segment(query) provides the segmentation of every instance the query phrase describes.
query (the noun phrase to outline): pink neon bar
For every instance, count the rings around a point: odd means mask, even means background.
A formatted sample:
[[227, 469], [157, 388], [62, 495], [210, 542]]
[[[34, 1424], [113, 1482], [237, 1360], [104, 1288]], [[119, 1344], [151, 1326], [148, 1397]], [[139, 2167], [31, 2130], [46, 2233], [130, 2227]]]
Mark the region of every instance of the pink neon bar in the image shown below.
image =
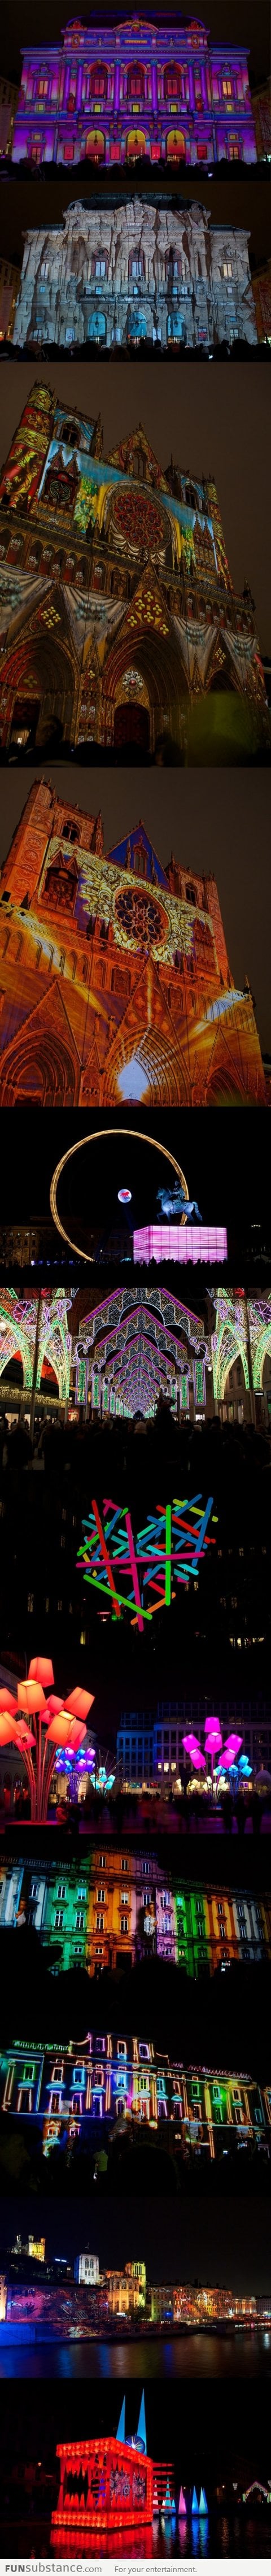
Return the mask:
[[227, 1232], [225, 1227], [169, 1225], [145, 1227], [135, 1231], [133, 1237], [133, 1252], [134, 1262], [143, 1261], [147, 1264], [153, 1259], [157, 1262], [169, 1260], [185, 1264], [217, 1260], [218, 1264], [227, 1259]]

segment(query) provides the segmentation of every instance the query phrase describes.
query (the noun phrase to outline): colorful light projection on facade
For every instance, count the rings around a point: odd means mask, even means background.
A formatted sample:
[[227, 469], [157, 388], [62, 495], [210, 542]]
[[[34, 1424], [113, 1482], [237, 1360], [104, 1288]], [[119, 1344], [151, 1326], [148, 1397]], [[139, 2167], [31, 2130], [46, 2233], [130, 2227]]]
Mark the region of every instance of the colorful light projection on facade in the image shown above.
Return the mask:
[[227, 1260], [228, 1251], [227, 1232], [225, 1227], [201, 1225], [194, 1227], [188, 1225], [183, 1233], [181, 1225], [162, 1225], [145, 1226], [135, 1229], [133, 1237], [134, 1262], [147, 1266], [154, 1261], [158, 1266], [165, 1261], [184, 1265], [217, 1262], [219, 1266]]
[[[162, 468], [141, 425], [104, 457], [102, 424], [64, 405], [48, 387], [33, 386], [1, 477], [0, 621], [3, 640], [1, 671], [1, 744], [7, 752], [16, 744], [42, 747], [58, 710], [64, 738], [74, 746], [89, 740], [119, 754], [126, 744], [152, 756], [165, 727], [179, 753], [194, 759], [195, 701], [208, 699], [208, 740], [212, 721], [211, 699], [234, 695], [231, 737], [256, 743], [270, 738], [265, 680], [256, 632], [253, 600], [246, 584], [243, 596], [233, 593], [216, 487], [211, 478], [194, 479], [173, 460]], [[159, 902], [156, 870], [148, 892], [145, 860], [139, 867], [140, 885], [118, 886], [117, 931], [119, 949], [130, 941], [132, 954], [151, 952], [152, 966], [173, 963], [180, 945], [178, 912], [169, 916], [162, 889], [168, 888], [161, 872]], [[136, 1008], [131, 1020], [131, 1063], [136, 1062], [140, 1033]], [[234, 1009], [231, 977], [228, 1004], [217, 984], [220, 1012]], [[209, 945], [205, 921], [198, 944], [201, 958]], [[88, 907], [82, 869], [80, 922]], [[119, 1100], [122, 1096], [123, 1061], [118, 1062]]]
[[54, 1679], [52, 1659], [36, 1656], [30, 1662], [28, 1678], [17, 1685], [17, 1698], [3, 1686], [0, 1691], [0, 1747], [13, 1743], [17, 1746], [27, 1777], [30, 1794], [31, 1812], [31, 1823], [46, 1823], [50, 1790], [58, 1747], [68, 1748], [74, 1755], [78, 1751], [86, 1734], [86, 1720], [93, 1702], [93, 1695], [76, 1686], [66, 1701], [59, 1700], [51, 1689]]
[[0, 2062], [0, 2106], [11, 2118], [38, 2122], [45, 2157], [58, 2147], [71, 2144], [78, 2152], [98, 2134], [117, 2118], [151, 2126], [155, 2131], [162, 2121], [164, 2135], [171, 2130], [185, 2162], [206, 2154], [212, 2162], [241, 2151], [263, 2150], [266, 2158], [271, 2160], [271, 2086], [254, 2080], [250, 2075], [207, 2069], [185, 2069], [176, 2055], [173, 2063], [165, 2050], [158, 2052], [151, 2040], [95, 2033], [76, 2046], [75, 2040], [57, 2051], [28, 2040], [28, 2047], [13, 2043], [2, 2051]]
[[118, 1850], [110, 1840], [102, 1864], [96, 1845], [90, 1842], [87, 1861], [65, 1860], [65, 1872], [46, 1855], [35, 1867], [17, 1848], [17, 1835], [12, 1858], [7, 1852], [0, 1862], [0, 1929], [25, 1925], [36, 1931], [50, 1961], [51, 1946], [60, 1966], [68, 1971], [78, 1964], [86, 1969], [90, 1977], [103, 1968], [116, 1970], [127, 1961], [133, 1965], [150, 1955], [177, 1964], [189, 1978], [198, 1979], [204, 1969], [211, 1975], [234, 1962], [258, 1967], [271, 1958], [271, 1900], [268, 1894], [257, 1896], [251, 1891], [213, 1882], [206, 1887], [198, 1877], [189, 1889], [172, 1864], [165, 1870], [158, 1849], [148, 1859], [138, 1846], [133, 1850], [122, 1841]]
[[83, 1573], [83, 1578], [106, 1602], [113, 1618], [129, 1613], [132, 1623], [143, 1635], [144, 1621], [152, 1618], [156, 1610], [168, 1609], [176, 1595], [176, 1585], [184, 1583], [187, 1588], [191, 1576], [198, 1581], [199, 1566], [208, 1549], [217, 1543], [209, 1525], [217, 1520], [211, 1495], [205, 1506], [200, 1494], [192, 1500], [168, 1502], [162, 1511], [159, 1507], [134, 1536], [130, 1512], [121, 1507], [104, 1505], [104, 1522], [97, 1503], [93, 1502], [88, 1518], [83, 1521], [84, 1539], [79, 1551], [77, 1563]]
[[[142, 352], [143, 340], [163, 346], [213, 346], [226, 339], [231, 346], [235, 336], [253, 344], [257, 341], [256, 311], [250, 272], [247, 230], [228, 221], [212, 224], [210, 212], [195, 201], [182, 208], [167, 197], [163, 202], [156, 192], [151, 200], [139, 198], [100, 202], [98, 216], [96, 200], [69, 205], [53, 227], [46, 222], [37, 230], [29, 229], [24, 236], [22, 272], [18, 274], [13, 343], [21, 348], [38, 343], [82, 347], [91, 342], [91, 348], [125, 346]], [[161, 544], [161, 519], [157, 512], [157, 541]], [[130, 537], [130, 506], [128, 502], [126, 535]], [[262, 338], [262, 316], [258, 335]]]
[[40, 46], [24, 49], [21, 88], [15, 116], [12, 150], [12, 162], [77, 164], [86, 159], [100, 168], [110, 163], [133, 166], [141, 161], [167, 164], [170, 173], [187, 165], [201, 166], [218, 161], [256, 161], [256, 144], [248, 72], [248, 50], [244, 45], [213, 41], [202, 23], [174, 16], [164, 25], [138, 19], [86, 27], [81, 20], [71, 21], [62, 32], [63, 41], [43, 50]]

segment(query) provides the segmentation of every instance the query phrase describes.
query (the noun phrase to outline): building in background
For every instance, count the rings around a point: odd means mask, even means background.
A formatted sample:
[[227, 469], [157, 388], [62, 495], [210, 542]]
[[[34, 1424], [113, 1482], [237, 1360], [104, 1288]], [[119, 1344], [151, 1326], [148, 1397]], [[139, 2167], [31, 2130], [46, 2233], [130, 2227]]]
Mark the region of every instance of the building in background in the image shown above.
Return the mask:
[[153, 164], [166, 163], [169, 170], [221, 161], [250, 163], [256, 160], [256, 142], [249, 85], [248, 50], [244, 45], [228, 45], [222, 30], [217, 42], [211, 41], [203, 23], [174, 16], [158, 28], [156, 19], [86, 25], [79, 20], [68, 22], [61, 41], [52, 47], [31, 46], [23, 50], [23, 66], [12, 152], [14, 163], [23, 159], [39, 167], [45, 162], [72, 166], [85, 159], [96, 165], [136, 164], [144, 159]]
[[256, 326], [258, 343], [271, 344], [271, 258], [267, 257], [252, 273], [252, 289], [255, 307]]
[[[137, 1712], [124, 1714], [117, 1735], [116, 1786], [141, 1792], [144, 1787], [167, 1797], [173, 1794], [184, 1770], [183, 1736], [185, 1729], [195, 1730], [203, 1755], [205, 1742], [206, 1701], [195, 1698], [178, 1703], [159, 1703], [154, 1720]], [[242, 1730], [243, 1751], [249, 1762], [255, 1781], [263, 1773], [271, 1772], [271, 1706], [255, 1702], [219, 1700], [216, 1693], [216, 1712], [219, 1722], [233, 1720]], [[221, 1609], [226, 1606], [226, 1597], [222, 1596]], [[225, 1571], [220, 1579], [225, 1580]]]
[[2, 258], [0, 262], [0, 342], [5, 339], [12, 342], [16, 312], [16, 308], [20, 285], [20, 267]]
[[19, 86], [0, 75], [0, 160], [11, 156], [13, 144], [14, 130], [19, 92]]
[[[1, 1107], [32, 1101], [34, 1106], [92, 1107], [144, 1101], [144, 1106], [232, 1106], [266, 1102], [265, 1081], [252, 997], [247, 978], [242, 990], [236, 988], [229, 961], [215, 877], [202, 878], [172, 856], [165, 871], [141, 822], [117, 847], [104, 854], [102, 816], [86, 815], [42, 779], [31, 790], [2, 872], [0, 959], [2, 998]], [[22, 723], [22, 739], [27, 739], [34, 683], [33, 651], [38, 685], [47, 690], [55, 654], [67, 687], [68, 636], [81, 624], [82, 600], [69, 586], [73, 566], [66, 564], [66, 604], [51, 611], [42, 544], [33, 549], [27, 536], [27, 571], [0, 570], [0, 595], [14, 583], [23, 619], [25, 581], [29, 595], [28, 643], [25, 626], [6, 661], [1, 693], [12, 742]], [[155, 606], [154, 574], [148, 577], [142, 616], [148, 618], [148, 693], [140, 669], [131, 671], [134, 713], [141, 729], [142, 699], [151, 693], [151, 664], [157, 650], [151, 630], [161, 628], [161, 654], [171, 649], [168, 611]], [[117, 733], [120, 737], [130, 719], [126, 676], [118, 682], [115, 675]], [[137, 621], [140, 605], [128, 610], [129, 636]], [[112, 636], [116, 613], [111, 597], [106, 614]], [[61, 654], [57, 631], [63, 617], [67, 631]], [[235, 638], [241, 680], [243, 643]], [[101, 605], [97, 612], [98, 630], [105, 637]], [[37, 603], [33, 619], [33, 565]], [[21, 539], [13, 539], [16, 561]], [[123, 573], [111, 577], [118, 589]], [[142, 713], [148, 729], [149, 717], [145, 704]], [[15, 694], [29, 687], [29, 698]], [[134, 511], [143, 509], [141, 494]]]
[[232, 228], [230, 209], [228, 222], [213, 224], [210, 212], [195, 200], [176, 203], [153, 193], [151, 198], [111, 199], [71, 203], [53, 226], [46, 223], [25, 233], [23, 259], [13, 331], [14, 344], [21, 348], [29, 344], [91, 346], [91, 350], [120, 345], [143, 352], [144, 339], [165, 348], [215, 346], [226, 339], [230, 344], [237, 338], [255, 344], [257, 333], [249, 264], [248, 233], [241, 224]]
[[271, 159], [271, 97], [270, 76], [253, 92], [252, 106], [257, 159], [269, 163]]
[[35, 2123], [39, 2130], [46, 2159], [55, 2148], [73, 2147], [80, 2156], [80, 2145], [94, 2147], [118, 2118], [157, 2129], [161, 2122], [165, 2146], [171, 2132], [184, 2162], [219, 2161], [228, 2153], [233, 2164], [240, 2150], [271, 2160], [271, 2086], [254, 2081], [251, 2076], [217, 2070], [185, 2070], [176, 2053], [174, 2063], [165, 2051], [158, 2052], [152, 2041], [123, 2035], [95, 2034], [76, 2047], [76, 2041], [56, 2050], [29, 2042], [28, 2047], [13, 2043], [2, 2051], [0, 2062], [0, 2107], [11, 2119]]
[[[142, 758], [164, 750], [163, 735], [174, 744], [177, 757], [194, 751], [195, 709], [203, 701], [207, 754], [214, 717], [225, 720], [225, 692], [229, 702], [233, 757], [237, 740], [253, 752], [269, 741], [269, 717], [251, 593], [246, 583], [241, 597], [234, 592], [227, 558], [216, 486], [212, 478], [198, 480], [171, 458], [163, 469], [141, 425], [104, 457], [101, 418], [90, 419], [58, 399], [48, 383], [32, 385], [0, 481], [0, 629], [2, 634], [0, 728], [2, 749], [46, 747], [53, 726], [64, 745], [98, 744], [117, 757], [127, 746]], [[138, 913], [139, 938], [146, 946], [146, 920]], [[164, 916], [160, 916], [159, 951], [162, 956]], [[155, 950], [155, 928], [150, 911], [148, 926]], [[67, 868], [62, 888], [63, 910], [67, 881]], [[176, 914], [176, 949], [180, 923]], [[70, 883], [69, 910], [74, 910]], [[145, 876], [144, 858], [138, 874]]]
[[[161, 1856], [106, 1844], [103, 1849], [92, 1845], [88, 1862], [56, 1865], [48, 1859], [42, 1866], [17, 1857], [0, 1861], [0, 1928], [34, 1928], [54, 1965], [66, 1971], [81, 1965], [93, 1976], [102, 1969], [120, 1971], [147, 1957], [171, 1960], [196, 1979], [206, 1968], [210, 1974], [234, 1962], [260, 1966], [271, 1958], [271, 1897], [213, 1884], [204, 1886], [198, 1877], [189, 1890], [175, 1861], [167, 1870]], [[153, 1734], [160, 1746], [169, 1735], [169, 1729], [158, 1725]], [[183, 1730], [180, 1725], [179, 1765], [184, 1773]], [[161, 1772], [154, 1740], [154, 1757]], [[164, 1767], [169, 1772], [169, 1756]]]

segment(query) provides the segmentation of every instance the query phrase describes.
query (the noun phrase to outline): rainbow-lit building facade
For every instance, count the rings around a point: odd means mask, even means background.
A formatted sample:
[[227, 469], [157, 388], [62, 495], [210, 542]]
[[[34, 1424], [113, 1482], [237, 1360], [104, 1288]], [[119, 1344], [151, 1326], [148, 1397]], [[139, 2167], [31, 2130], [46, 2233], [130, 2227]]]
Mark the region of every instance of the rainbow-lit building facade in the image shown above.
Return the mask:
[[160, 2122], [167, 2125], [182, 2151], [184, 2162], [202, 2154], [217, 2162], [223, 2154], [258, 2148], [271, 2160], [271, 2085], [262, 2087], [249, 2076], [204, 2069], [185, 2070], [178, 2055], [171, 2060], [165, 2051], [158, 2052], [152, 2041], [104, 2033], [89, 2035], [77, 2051], [75, 2041], [61, 2047], [15, 2044], [2, 2051], [0, 2066], [0, 2109], [16, 2120], [34, 2120], [40, 2129], [43, 2151], [47, 2158], [52, 2148], [85, 2145], [117, 2119], [149, 2124], [156, 2131]]
[[0, 1861], [0, 1928], [28, 1925], [37, 1931], [50, 1956], [50, 1945], [58, 1953], [58, 1967], [66, 1970], [82, 1965], [91, 1975], [105, 1967], [115, 1971], [152, 1955], [179, 1963], [189, 1976], [198, 1978], [205, 1968], [210, 1974], [232, 1962], [258, 1964], [271, 1958], [271, 1898], [210, 1885], [205, 1890], [199, 1880], [190, 1889], [179, 1880], [173, 1867], [166, 1872], [159, 1858], [122, 1845], [120, 1850], [109, 1845], [102, 1851], [91, 1845], [88, 1861], [55, 1864], [48, 1857], [42, 1864], [15, 1857]]
[[222, 7], [222, 40], [212, 41], [203, 22], [174, 16], [165, 23], [158, 13], [149, 20], [136, 16], [126, 20], [85, 25], [79, 18], [69, 21], [58, 44], [24, 48], [21, 85], [14, 128], [12, 162], [25, 161], [37, 167], [52, 163], [69, 168], [87, 159], [99, 168], [148, 160], [152, 166], [162, 163], [171, 169], [222, 161], [251, 163], [257, 159], [246, 46], [223, 42], [223, 11]]

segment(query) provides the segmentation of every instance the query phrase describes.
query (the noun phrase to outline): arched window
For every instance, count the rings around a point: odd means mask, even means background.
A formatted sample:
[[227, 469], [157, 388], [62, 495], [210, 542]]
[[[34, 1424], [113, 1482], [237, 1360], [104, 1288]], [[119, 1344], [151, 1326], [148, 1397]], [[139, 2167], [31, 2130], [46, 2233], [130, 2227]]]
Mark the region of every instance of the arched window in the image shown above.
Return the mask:
[[178, 66], [171, 64], [165, 67], [164, 78], [164, 96], [165, 100], [178, 100], [181, 93], [181, 75]]
[[143, 66], [133, 62], [128, 68], [127, 83], [127, 99], [143, 100], [145, 93], [145, 75]]
[[145, 338], [147, 326], [144, 312], [136, 310], [131, 316], [128, 328], [128, 339], [133, 341]]
[[167, 159], [178, 160], [186, 159], [186, 146], [185, 135], [180, 129], [172, 128], [167, 135], [166, 140], [166, 153]]
[[106, 341], [106, 323], [105, 316], [99, 311], [97, 311], [88, 318], [88, 337], [92, 340]]
[[69, 819], [63, 822], [61, 836], [64, 840], [72, 843], [77, 842], [78, 836], [78, 830], [76, 825]]
[[105, 154], [105, 135], [99, 130], [93, 129], [88, 132], [86, 139], [85, 151], [87, 156], [95, 160], [104, 158]]
[[107, 96], [108, 78], [106, 69], [97, 63], [92, 69], [90, 83], [90, 95], [91, 99], [96, 100], [102, 99], [106, 100]]
[[167, 318], [167, 339], [174, 342], [181, 339], [183, 335], [183, 321], [181, 316], [176, 311], [172, 314], [169, 314]]

